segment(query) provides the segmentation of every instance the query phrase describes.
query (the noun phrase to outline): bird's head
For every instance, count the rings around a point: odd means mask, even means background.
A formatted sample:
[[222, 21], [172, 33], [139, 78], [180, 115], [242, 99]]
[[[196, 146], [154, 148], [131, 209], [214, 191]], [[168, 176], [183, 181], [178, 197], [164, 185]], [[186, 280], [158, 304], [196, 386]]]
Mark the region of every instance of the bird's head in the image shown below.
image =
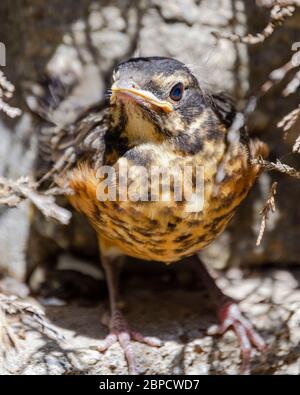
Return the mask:
[[[115, 124], [125, 130], [129, 141], [134, 143], [172, 140], [186, 144], [187, 140], [191, 140], [191, 133], [198, 127], [202, 113], [205, 108], [205, 101], [197, 80], [188, 68], [182, 63], [174, 59], [159, 57], [151, 57], [147, 58], [133, 58], [118, 65], [114, 71], [111, 98], [111, 102]], [[194, 145], [199, 143], [199, 136]]]

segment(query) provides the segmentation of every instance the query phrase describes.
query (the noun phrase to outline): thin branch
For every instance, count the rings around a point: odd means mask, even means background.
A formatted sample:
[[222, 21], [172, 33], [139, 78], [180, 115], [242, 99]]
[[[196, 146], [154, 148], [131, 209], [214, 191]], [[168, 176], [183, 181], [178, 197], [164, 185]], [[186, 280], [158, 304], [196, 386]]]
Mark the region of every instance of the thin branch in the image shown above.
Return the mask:
[[282, 128], [284, 132], [286, 132], [290, 130], [293, 127], [300, 116], [300, 105], [295, 109], [285, 116], [282, 120], [278, 122], [277, 127]]
[[261, 90], [262, 94], [265, 94], [277, 84], [278, 84], [284, 79], [288, 72], [289, 72], [297, 67], [293, 62], [292, 59], [286, 63], [282, 66], [276, 69], [272, 70], [267, 81], [262, 85]]
[[294, 14], [295, 8], [297, 1], [293, 2], [289, 2], [289, 4], [285, 5], [281, 4], [282, 2], [278, 1], [272, 8], [270, 14], [270, 20], [267, 26], [263, 30], [263, 31], [254, 35], [250, 34], [243, 36], [239, 35], [235, 33], [224, 33], [215, 31], [211, 34], [218, 39], [227, 39], [235, 43], [254, 44], [262, 43], [266, 39], [274, 33], [275, 29], [282, 25], [286, 19], [290, 17]]
[[21, 110], [17, 108], [11, 106], [5, 101], [12, 97], [15, 89], [13, 84], [10, 83], [6, 78], [3, 72], [0, 69], [0, 111], [2, 111], [8, 115], [9, 117], [13, 118], [20, 115], [21, 114]]
[[[47, 217], [55, 219], [64, 224], [68, 224], [72, 214], [67, 210], [59, 206], [55, 203], [55, 199], [53, 195], [44, 193], [37, 191], [35, 183], [31, 182], [28, 178], [23, 177], [13, 181], [0, 177], [0, 204], [5, 204], [11, 206], [17, 206], [25, 199], [29, 200]], [[58, 194], [58, 188], [55, 189], [55, 194]], [[65, 194], [65, 190], [61, 190], [61, 194]]]
[[272, 5], [276, 5], [276, 4], [283, 7], [290, 6], [300, 7], [300, 0], [273, 0], [272, 3]]
[[276, 163], [267, 161], [262, 158], [257, 158], [259, 159], [255, 159], [251, 160], [252, 164], [258, 164], [263, 168], [266, 170], [275, 170], [281, 173], [286, 174], [290, 176], [295, 178], [300, 179], [300, 172], [293, 168], [285, 164], [281, 163], [279, 159], [277, 159]]
[[9, 321], [16, 318], [21, 322], [25, 329], [28, 324], [27, 320], [37, 323], [40, 327], [42, 332], [53, 339], [60, 341], [64, 340], [64, 336], [56, 330], [57, 329], [46, 320], [44, 312], [37, 307], [18, 300], [15, 296], [7, 296], [0, 293], [0, 350], [5, 357], [10, 349], [15, 349], [18, 353], [19, 349], [19, 341], [18, 336], [14, 332]]
[[293, 152], [296, 153], [300, 153], [300, 135], [299, 135], [293, 147]]
[[276, 209], [275, 202], [275, 197], [277, 190], [277, 182], [274, 182], [271, 187], [271, 189], [267, 200], [264, 207], [259, 214], [262, 215], [262, 219], [260, 228], [256, 243], [256, 247], [260, 245], [265, 231], [266, 223], [269, 218], [269, 213], [272, 212], [274, 213]]

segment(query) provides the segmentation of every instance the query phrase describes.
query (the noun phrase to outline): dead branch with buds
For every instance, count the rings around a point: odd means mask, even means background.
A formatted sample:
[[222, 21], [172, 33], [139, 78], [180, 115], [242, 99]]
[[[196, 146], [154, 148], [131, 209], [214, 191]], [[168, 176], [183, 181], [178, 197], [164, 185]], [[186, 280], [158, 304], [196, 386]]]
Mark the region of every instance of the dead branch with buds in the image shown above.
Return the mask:
[[[68, 224], [72, 214], [67, 210], [59, 206], [55, 203], [55, 199], [51, 191], [47, 193], [37, 191], [37, 184], [29, 179], [28, 177], [22, 177], [16, 180], [11, 180], [0, 177], [0, 204], [5, 204], [12, 207], [17, 206], [25, 199], [27, 199], [33, 203], [46, 217], [55, 219], [63, 224]], [[67, 192], [64, 189], [58, 191], [56, 187], [54, 194], [63, 194]]]
[[[0, 350], [5, 358], [11, 350], [20, 351], [20, 339], [26, 336], [26, 328], [30, 329], [31, 324], [37, 324], [43, 334], [58, 341], [64, 340], [64, 336], [53, 326], [46, 320], [44, 312], [36, 306], [19, 300], [14, 296], [7, 296], [0, 293]], [[16, 320], [22, 326], [22, 330], [14, 331], [13, 328], [13, 324]]]
[[[18, 300], [15, 296], [6, 296], [0, 292], [0, 351], [5, 357], [9, 350], [13, 349], [19, 352], [19, 343], [20, 333], [26, 333], [26, 323], [30, 320], [38, 325], [42, 332], [57, 339], [62, 339], [54, 327], [48, 323], [44, 316], [44, 313], [36, 307]], [[33, 181], [28, 177], [21, 177], [16, 180], [10, 180], [0, 176], [0, 204], [15, 207], [25, 200], [29, 201], [36, 207], [48, 218], [55, 219], [63, 224], [69, 223], [71, 216], [70, 212], [56, 204], [54, 196], [58, 194], [64, 194], [68, 191], [58, 188], [43, 192], [38, 191], [38, 184]], [[14, 90], [14, 85], [9, 82], [0, 69], [0, 111], [2, 111], [11, 118], [17, 117], [21, 114], [21, 110], [11, 106], [5, 101], [13, 97]], [[16, 332], [13, 328], [12, 321], [16, 320], [22, 325], [24, 330]]]
[[276, 162], [277, 163], [265, 160], [261, 158], [257, 159], [252, 160], [252, 163], [257, 165], [258, 164], [263, 168], [266, 170], [270, 171], [271, 170], [275, 170], [279, 172], [290, 176], [295, 178], [300, 179], [300, 171], [298, 171], [292, 167], [286, 164], [283, 164], [278, 158]]
[[[37, 190], [38, 184], [32, 181], [27, 177], [21, 177], [16, 180], [11, 180], [0, 177], [0, 205], [3, 204], [13, 207], [18, 206], [23, 200], [27, 199], [42, 212], [45, 216], [56, 220], [64, 224], [68, 224], [72, 214], [67, 210], [58, 206], [55, 202], [54, 195], [67, 193], [64, 189], [56, 189], [54, 193], [49, 192], [40, 192]], [[2, 71], [0, 69], [0, 111], [2, 110], [5, 114], [12, 118], [20, 115], [22, 113], [20, 109], [12, 107], [3, 100], [10, 99], [13, 95], [15, 88], [13, 84], [9, 82]]]
[[[287, 2], [275, 1], [270, 12], [270, 20], [266, 27], [260, 32], [254, 35], [250, 34], [243, 36], [239, 35], [235, 33], [211, 32], [217, 39], [228, 39], [234, 43], [255, 44], [261, 43], [273, 34], [276, 28], [280, 27], [285, 21], [285, 20], [293, 15], [295, 10], [295, 5], [297, 5], [298, 1], [293, 1]], [[282, 4], [285, 3], [285, 5]]]
[[13, 107], [6, 102], [8, 100], [12, 98], [15, 88], [13, 84], [7, 80], [3, 72], [0, 69], [0, 111], [2, 111], [8, 115], [9, 117], [14, 118], [20, 115], [21, 114], [21, 110], [17, 108]]
[[263, 237], [266, 226], [267, 221], [269, 217], [270, 212], [274, 213], [276, 209], [275, 202], [275, 197], [277, 190], [277, 182], [274, 182], [271, 187], [271, 189], [269, 195], [265, 204], [264, 208], [261, 210], [260, 215], [262, 215], [262, 219], [260, 228], [256, 243], [256, 247], [260, 245]]
[[[233, 33], [229, 33], [211, 32], [218, 39], [227, 39], [235, 43], [254, 44], [258, 44], [263, 42], [274, 33], [274, 31], [284, 23], [288, 18], [293, 16], [297, 6], [300, 7], [300, 0], [257, 0], [257, 5], [270, 8], [270, 20], [266, 27], [260, 32], [254, 35], [250, 34], [243, 36]], [[294, 42], [291, 47], [293, 53], [290, 60], [279, 68], [274, 70], [270, 73], [269, 78], [262, 86], [261, 90], [255, 98], [255, 103], [276, 85], [278, 85], [290, 72], [294, 72], [294, 76], [282, 91], [282, 96], [286, 97], [296, 92], [300, 85], [300, 43]], [[274, 170], [298, 179], [300, 179], [300, 171], [286, 164], [282, 163], [279, 159], [275, 162], [270, 162], [261, 158], [252, 161], [253, 164], [259, 164], [264, 170]], [[261, 243], [269, 213], [275, 211], [275, 196], [277, 187], [277, 183], [273, 183], [269, 196], [264, 207], [261, 212], [262, 220], [256, 244], [258, 247]], [[293, 109], [290, 113], [286, 115], [277, 123], [277, 127], [284, 131], [284, 138], [296, 124], [300, 117], [300, 103], [297, 108]], [[300, 133], [292, 149], [293, 153], [300, 153]]]

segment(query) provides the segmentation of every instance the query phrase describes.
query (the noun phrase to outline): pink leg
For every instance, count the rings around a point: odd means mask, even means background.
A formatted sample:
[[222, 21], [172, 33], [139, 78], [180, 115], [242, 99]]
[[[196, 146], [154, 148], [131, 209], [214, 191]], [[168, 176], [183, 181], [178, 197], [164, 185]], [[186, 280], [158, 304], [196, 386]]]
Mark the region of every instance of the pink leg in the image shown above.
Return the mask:
[[108, 324], [110, 332], [99, 349], [99, 351], [104, 352], [111, 347], [114, 343], [118, 342], [122, 349], [128, 364], [129, 374], [137, 374], [136, 360], [132, 345], [132, 340], [152, 346], [157, 347], [161, 346], [161, 341], [155, 338], [145, 337], [141, 334], [130, 329], [120, 310], [119, 305], [120, 300], [119, 297], [118, 287], [119, 267], [118, 262], [113, 262], [106, 256], [102, 257], [102, 261], [106, 274], [109, 292], [110, 302], [111, 316]]
[[214, 329], [210, 331], [210, 334], [216, 334], [221, 335], [231, 329], [234, 331], [238, 338], [241, 350], [242, 364], [242, 373], [247, 374], [250, 370], [251, 355], [253, 346], [260, 351], [266, 351], [268, 347], [264, 340], [257, 332], [251, 323], [242, 313], [237, 303], [233, 300], [225, 295], [218, 287], [214, 279], [210, 275], [203, 263], [197, 259], [195, 267], [202, 280], [207, 287], [212, 301], [216, 307], [220, 323], [221, 324]]

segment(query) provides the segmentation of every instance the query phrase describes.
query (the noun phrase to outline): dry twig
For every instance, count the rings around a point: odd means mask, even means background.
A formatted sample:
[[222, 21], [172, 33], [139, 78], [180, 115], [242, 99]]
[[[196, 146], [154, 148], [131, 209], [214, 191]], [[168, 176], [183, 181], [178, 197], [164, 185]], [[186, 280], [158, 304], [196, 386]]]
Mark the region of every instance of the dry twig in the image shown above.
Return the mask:
[[[283, 128], [283, 131], [287, 134], [290, 129], [294, 126], [300, 117], [300, 104], [299, 106], [284, 117], [277, 125], [278, 127]], [[294, 146], [293, 147], [293, 152], [296, 153], [300, 153], [300, 135], [299, 135], [295, 142]]]
[[275, 162], [270, 162], [261, 158], [257, 158], [259, 159], [254, 159], [252, 160], [252, 164], [258, 164], [263, 168], [266, 170], [275, 170], [281, 173], [286, 174], [290, 176], [295, 178], [300, 179], [300, 171], [298, 171], [290, 166], [287, 165], [282, 163], [278, 158], [275, 164]]
[[259, 214], [262, 215], [262, 219], [260, 228], [256, 243], [256, 247], [260, 245], [265, 231], [266, 223], [269, 217], [269, 213], [271, 212], [275, 212], [276, 208], [275, 203], [275, 197], [277, 189], [277, 182], [274, 182], [271, 187], [271, 189], [267, 200], [264, 207]]
[[18, 318], [25, 330], [27, 325], [29, 325], [28, 320], [38, 324], [41, 327], [41, 331], [46, 335], [59, 341], [64, 340], [64, 336], [57, 331], [45, 318], [44, 313], [37, 307], [24, 302], [19, 301], [15, 296], [5, 296], [4, 294], [0, 294], [0, 349], [5, 357], [11, 349], [19, 350], [18, 343], [18, 335], [15, 334], [11, 326], [10, 320]]
[[298, 67], [293, 63], [292, 59], [286, 63], [282, 66], [276, 69], [272, 70], [267, 81], [262, 85], [261, 90], [261, 94], [263, 95], [270, 91], [277, 83], [277, 85], [285, 78], [286, 74], [295, 68]]
[[292, 16], [295, 10], [295, 3], [299, 3], [297, 1], [293, 2], [286, 2], [286, 5], [283, 5], [281, 1], [277, 1], [273, 6], [270, 13], [270, 20], [267, 26], [263, 30], [263, 31], [254, 35], [250, 34], [243, 36], [233, 33], [211, 32], [218, 39], [228, 39], [234, 43], [255, 44], [261, 43], [267, 38], [271, 36], [277, 27], [281, 26], [287, 18]]
[[288, 131], [294, 126], [300, 115], [300, 105], [295, 109], [285, 116], [282, 120], [278, 122], [277, 127], [282, 128], [284, 132], [286, 132]]
[[[26, 177], [22, 177], [14, 181], [0, 177], [0, 204], [5, 204], [11, 206], [16, 206], [25, 199], [29, 200], [47, 217], [55, 219], [64, 224], [68, 224], [72, 214], [67, 210], [61, 207], [56, 204], [53, 195], [36, 191], [36, 184], [32, 182]], [[58, 193], [57, 188], [54, 194]], [[65, 193], [65, 191], [61, 191], [61, 193]]]
[[1, 110], [5, 113], [10, 117], [13, 118], [20, 115], [21, 114], [21, 110], [17, 108], [13, 107], [6, 103], [6, 100], [10, 99], [13, 95], [14, 89], [15, 91], [14, 85], [9, 82], [6, 78], [3, 72], [0, 69], [0, 112]]
[[300, 153], [300, 135], [299, 135], [293, 147], [293, 152], [296, 153]]
[[274, 7], [274, 5], [278, 5], [282, 7], [294, 6], [295, 7], [300, 7], [300, 0], [257, 0], [257, 3], [262, 6], [267, 7]]

